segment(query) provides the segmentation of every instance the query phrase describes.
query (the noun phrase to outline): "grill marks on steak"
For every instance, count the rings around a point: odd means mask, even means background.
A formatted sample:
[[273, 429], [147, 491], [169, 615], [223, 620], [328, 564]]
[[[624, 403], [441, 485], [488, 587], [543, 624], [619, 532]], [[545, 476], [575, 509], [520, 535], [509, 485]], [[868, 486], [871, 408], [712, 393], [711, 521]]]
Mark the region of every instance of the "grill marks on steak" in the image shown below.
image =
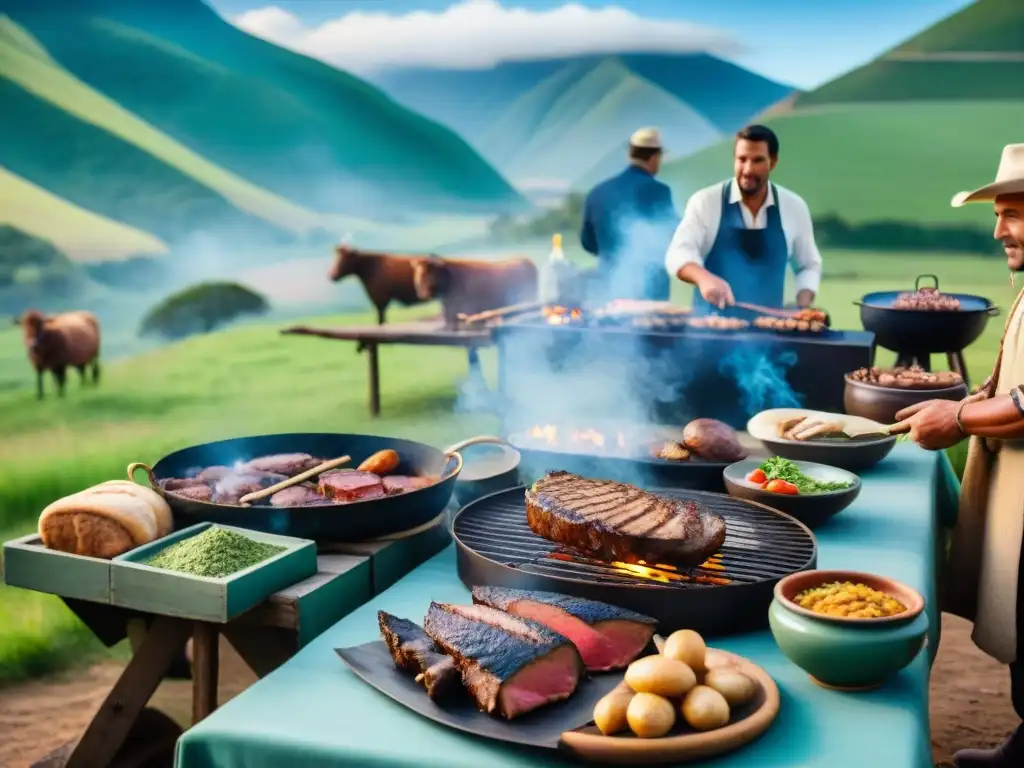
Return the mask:
[[417, 679], [423, 683], [430, 698], [435, 699], [447, 695], [460, 687], [460, 676], [452, 657], [444, 654], [420, 626], [409, 620], [397, 617], [384, 611], [378, 611], [378, 624], [383, 638], [397, 667], [406, 672], [417, 675]]
[[588, 671], [605, 671], [623, 668], [639, 656], [652, 639], [656, 626], [656, 620], [638, 613], [603, 603], [549, 592], [516, 590], [494, 587], [473, 587], [472, 592], [474, 603], [490, 606], [513, 615], [536, 621], [551, 630], [566, 637], [577, 647]]
[[454, 659], [464, 685], [474, 698], [482, 711], [512, 719], [549, 703], [569, 698], [576, 689], [583, 670], [582, 660], [576, 647], [565, 637], [549, 630], [539, 623], [481, 605], [451, 605], [432, 602], [425, 618], [424, 628], [428, 636], [446, 653]]
[[563, 471], [553, 471], [535, 483], [526, 493], [527, 520], [531, 529], [542, 537], [607, 561], [663, 563], [691, 566], [698, 565], [720, 548], [725, 539], [725, 521], [697, 503], [658, 496], [631, 485], [611, 481], [588, 479]]

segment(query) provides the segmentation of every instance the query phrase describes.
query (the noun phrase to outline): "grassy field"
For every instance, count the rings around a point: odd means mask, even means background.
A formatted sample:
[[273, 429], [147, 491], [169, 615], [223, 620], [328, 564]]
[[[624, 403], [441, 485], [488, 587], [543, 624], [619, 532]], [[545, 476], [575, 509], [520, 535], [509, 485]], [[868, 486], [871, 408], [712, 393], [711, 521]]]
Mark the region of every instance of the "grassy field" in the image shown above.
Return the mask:
[[[41, 509], [54, 498], [106, 479], [122, 477], [129, 461], [153, 461], [173, 450], [199, 442], [249, 434], [283, 431], [369, 432], [416, 438], [439, 446], [498, 427], [490, 417], [454, 415], [455, 384], [465, 373], [465, 354], [459, 350], [394, 347], [381, 350], [383, 417], [372, 421], [367, 414], [366, 363], [351, 345], [277, 334], [274, 325], [252, 325], [197, 338], [107, 365], [99, 389], [80, 390], [74, 377], [67, 399], [35, 402], [32, 376], [16, 329], [0, 329], [0, 421], [4, 426], [4, 439], [0, 445], [0, 531], [5, 539], [31, 530]], [[838, 327], [859, 327], [858, 309], [851, 302], [869, 291], [909, 287], [918, 273], [935, 273], [946, 289], [985, 295], [1006, 309], [1012, 299], [1002, 258], [952, 257], [930, 258], [917, 254], [873, 254], [838, 251], [826, 253], [826, 274], [820, 304], [830, 310]], [[0, 681], [35, 674], [99, 651], [98, 645], [56, 598], [0, 586]], [[1003, 322], [995, 320], [967, 356], [977, 381], [984, 379], [993, 361]], [[369, 315], [317, 318], [316, 324], [369, 322]], [[435, 307], [392, 313], [392, 321], [436, 312]], [[487, 351], [482, 357], [492, 383], [494, 354]], [[688, 301], [686, 289], [678, 287], [677, 299]]]

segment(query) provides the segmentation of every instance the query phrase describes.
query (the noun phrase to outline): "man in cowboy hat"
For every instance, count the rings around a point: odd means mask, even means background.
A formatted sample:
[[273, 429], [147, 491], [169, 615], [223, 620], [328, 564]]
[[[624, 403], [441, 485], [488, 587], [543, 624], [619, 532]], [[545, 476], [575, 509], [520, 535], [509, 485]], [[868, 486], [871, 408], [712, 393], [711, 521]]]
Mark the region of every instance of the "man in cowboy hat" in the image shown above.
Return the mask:
[[661, 264], [664, 253], [678, 219], [669, 187], [655, 179], [660, 168], [663, 152], [661, 137], [657, 128], [638, 129], [629, 139], [627, 168], [619, 174], [600, 183], [591, 191], [585, 200], [580, 241], [583, 248], [599, 258], [603, 299], [628, 298], [668, 301], [670, 284]]
[[[891, 432], [907, 432], [922, 447], [934, 450], [947, 448], [969, 437], [970, 443], [961, 492], [959, 514], [951, 549], [943, 608], [974, 622], [973, 641], [986, 653], [1009, 666], [1013, 707], [1024, 721], [1024, 571], [1021, 560], [1024, 529], [1024, 339], [1024, 292], [1018, 295], [1009, 314], [993, 375], [977, 394], [959, 402], [932, 400], [907, 408], [896, 415], [900, 421]], [[1024, 270], [1024, 143], [1005, 146], [995, 181], [979, 189], [954, 196], [952, 206], [985, 201], [993, 203], [996, 217], [995, 238], [1001, 241], [1012, 277]], [[957, 768], [1007, 768], [1024, 766], [1024, 725], [1001, 746], [992, 750], [965, 750], [954, 755]]]

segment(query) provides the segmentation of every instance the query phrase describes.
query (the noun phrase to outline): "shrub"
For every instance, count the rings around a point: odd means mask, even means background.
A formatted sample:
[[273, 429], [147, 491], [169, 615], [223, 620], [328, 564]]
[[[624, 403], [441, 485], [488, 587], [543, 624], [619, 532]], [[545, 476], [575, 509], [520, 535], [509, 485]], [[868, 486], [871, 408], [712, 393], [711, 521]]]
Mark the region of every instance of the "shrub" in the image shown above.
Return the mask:
[[269, 304], [263, 296], [241, 285], [230, 282], [209, 282], [192, 286], [172, 295], [150, 310], [142, 320], [139, 335], [156, 335], [168, 339], [178, 339], [198, 333], [208, 333], [244, 315], [256, 315], [265, 313], [269, 308]]

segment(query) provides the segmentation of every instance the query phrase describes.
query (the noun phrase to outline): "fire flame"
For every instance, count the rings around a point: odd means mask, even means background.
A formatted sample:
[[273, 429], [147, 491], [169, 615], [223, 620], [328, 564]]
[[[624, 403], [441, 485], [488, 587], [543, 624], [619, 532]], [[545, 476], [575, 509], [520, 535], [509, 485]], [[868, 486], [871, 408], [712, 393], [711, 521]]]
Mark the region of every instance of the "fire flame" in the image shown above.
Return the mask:
[[563, 325], [578, 321], [582, 319], [582, 311], [578, 308], [574, 308], [570, 309], [560, 305], [546, 306], [542, 310], [542, 314], [546, 319], [547, 323], [553, 325]]
[[[604, 432], [590, 428], [567, 430], [568, 436], [567, 444], [571, 446], [583, 446], [601, 448], [607, 447], [608, 438]], [[559, 427], [548, 424], [546, 425], [535, 425], [529, 431], [529, 436], [536, 440], [541, 440], [551, 446], [558, 447], [561, 443], [560, 437], [564, 436], [564, 432], [560, 433]], [[622, 430], [615, 432], [614, 445], [623, 450], [627, 445], [627, 440]]]
[[[732, 582], [728, 578], [691, 573], [681, 573], [677, 567], [666, 564], [656, 564], [650, 567], [643, 561], [636, 563], [628, 563], [617, 561], [606, 563], [562, 552], [556, 552], [548, 555], [552, 559], [583, 564], [606, 565], [620, 573], [659, 583], [667, 584], [677, 582], [683, 582], [712, 585], [727, 585]], [[718, 553], [709, 558], [698, 567], [707, 570], [725, 572], [725, 566], [722, 562], [722, 555]]]

